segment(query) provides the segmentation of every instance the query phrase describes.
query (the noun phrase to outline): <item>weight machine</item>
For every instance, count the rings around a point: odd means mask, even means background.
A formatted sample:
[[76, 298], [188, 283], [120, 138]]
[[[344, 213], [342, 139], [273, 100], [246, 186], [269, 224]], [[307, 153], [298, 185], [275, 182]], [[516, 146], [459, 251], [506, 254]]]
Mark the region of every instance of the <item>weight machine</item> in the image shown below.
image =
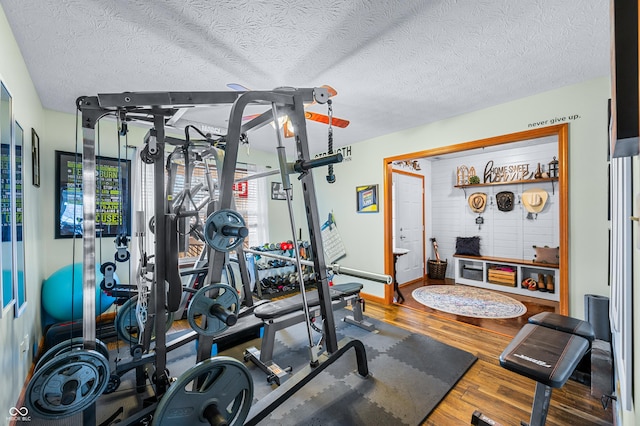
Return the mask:
[[[157, 400], [122, 424], [134, 424], [155, 411], [152, 424], [243, 424], [257, 423], [350, 349], [355, 349], [358, 375], [369, 376], [364, 344], [357, 340], [337, 341], [336, 330], [321, 237], [321, 225], [311, 169], [343, 161], [340, 153], [317, 159], [310, 159], [303, 104], [312, 102], [325, 103], [330, 99], [326, 88], [281, 88], [269, 91], [222, 92], [132, 92], [81, 97], [77, 100], [78, 109], [82, 112], [83, 154], [83, 339], [74, 348], [49, 360], [37, 370], [27, 390], [27, 404], [32, 414], [47, 418], [61, 418], [82, 412], [84, 425], [96, 424], [95, 401], [108, 387], [112, 369], [96, 340], [95, 325], [95, 224], [96, 179], [95, 126], [101, 118], [111, 114], [119, 118], [125, 133], [128, 120], [143, 120], [153, 125], [141, 154], [142, 160], [154, 166], [154, 209], [155, 263], [149, 309], [149, 320], [145, 326], [143, 347], [148, 349], [152, 329], [157, 330], [154, 350], [137, 354], [130, 366], [140, 372], [143, 365], [152, 363], [155, 367], [154, 384]], [[220, 283], [229, 250], [237, 250], [244, 284], [249, 281], [241, 245], [248, 231], [241, 216], [233, 210], [234, 173], [240, 144], [245, 141], [247, 132], [273, 122], [287, 115], [296, 129], [295, 145], [298, 160], [288, 163], [279, 128], [277, 150], [282, 180], [287, 196], [293, 239], [296, 247], [296, 229], [291, 202], [290, 175], [296, 173], [301, 182], [311, 246], [314, 253], [313, 266], [318, 284], [317, 292], [324, 335], [324, 352], [313, 345], [304, 288], [301, 292], [309, 337], [309, 366], [252, 407], [253, 386], [247, 368], [239, 361], [223, 357], [210, 358], [214, 336], [237, 322], [239, 301], [235, 289]], [[200, 322], [192, 325], [198, 332], [197, 364], [182, 375], [172, 385], [167, 369], [166, 313], [179, 310], [183, 295], [182, 282], [170, 247], [178, 244], [176, 213], [168, 201], [164, 177], [165, 146], [172, 141], [165, 133], [165, 125], [181, 108], [230, 105], [229, 131], [215, 142], [224, 149], [220, 177], [219, 198], [201, 230], [208, 245], [213, 248], [208, 259], [207, 282], [217, 283], [202, 288], [194, 295], [189, 310], [201, 317]], [[249, 105], [265, 105], [270, 109], [246, 123], [242, 123], [243, 110]], [[60, 397], [56, 402], [47, 399], [46, 391]], [[185, 386], [193, 381], [197, 386], [187, 393]], [[298, 272], [302, 271], [300, 259], [296, 258]], [[339, 265], [331, 265], [335, 273], [340, 271]], [[384, 275], [384, 281], [390, 283], [390, 277]]]

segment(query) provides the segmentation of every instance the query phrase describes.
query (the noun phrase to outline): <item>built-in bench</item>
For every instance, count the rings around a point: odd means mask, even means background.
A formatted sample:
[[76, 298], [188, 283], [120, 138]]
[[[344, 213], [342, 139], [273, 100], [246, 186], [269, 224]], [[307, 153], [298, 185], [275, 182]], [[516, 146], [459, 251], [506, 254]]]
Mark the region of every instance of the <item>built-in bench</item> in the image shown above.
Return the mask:
[[[555, 301], [559, 301], [559, 264], [543, 263], [520, 259], [485, 256], [453, 255], [455, 262], [455, 279], [457, 283], [534, 297]], [[521, 287], [521, 282], [528, 277], [538, 281], [538, 274], [552, 275], [554, 282], [554, 292], [533, 291]]]

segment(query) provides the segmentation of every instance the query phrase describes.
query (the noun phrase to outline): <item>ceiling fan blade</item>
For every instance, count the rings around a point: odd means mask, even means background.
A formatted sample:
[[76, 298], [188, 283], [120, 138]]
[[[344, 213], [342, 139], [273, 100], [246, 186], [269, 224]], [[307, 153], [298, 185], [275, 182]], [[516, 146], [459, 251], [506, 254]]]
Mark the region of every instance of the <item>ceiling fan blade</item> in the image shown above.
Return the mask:
[[234, 83], [230, 83], [225, 85], [232, 90], [241, 91], [250, 91], [250, 89], [249, 89], [244, 86], [240, 84]]
[[[305, 111], [305, 118], [309, 120], [318, 122], [326, 124], [329, 124], [329, 116], [322, 114], [312, 112], [308, 111]], [[332, 126], [341, 128], [345, 128], [351, 123], [347, 120], [341, 119], [342, 118], [332, 117]]]
[[290, 138], [295, 136], [294, 127], [293, 129], [293, 124], [289, 118], [287, 117], [286, 121], [285, 121], [283, 126], [284, 136], [286, 138]]
[[242, 117], [243, 122], [244, 121], [251, 120], [263, 114], [250, 114], [252, 115], [247, 115]]
[[320, 87], [327, 89], [329, 93], [329, 97], [333, 97], [337, 95], [337, 91], [332, 87], [328, 85], [323, 85]]

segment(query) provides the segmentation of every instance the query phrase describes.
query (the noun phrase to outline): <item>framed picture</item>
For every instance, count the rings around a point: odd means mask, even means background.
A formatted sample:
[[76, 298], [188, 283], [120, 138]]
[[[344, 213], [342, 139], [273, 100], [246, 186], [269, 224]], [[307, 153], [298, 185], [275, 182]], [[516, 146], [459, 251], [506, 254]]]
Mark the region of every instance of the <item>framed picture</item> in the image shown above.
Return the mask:
[[271, 199], [274, 200], [286, 200], [286, 193], [284, 189], [283, 184], [279, 182], [271, 182]]
[[356, 187], [357, 207], [357, 213], [376, 213], [379, 211], [378, 206], [378, 184], [374, 185], [360, 186]]
[[[131, 208], [130, 201], [131, 185], [130, 160], [126, 160], [108, 157], [96, 156], [96, 201], [95, 220], [96, 236], [101, 237], [112, 237], [124, 233], [131, 236]], [[55, 185], [56, 190], [55, 203], [55, 238], [71, 238], [75, 235], [81, 237], [83, 230], [82, 222], [83, 218], [82, 165], [82, 155], [71, 152], [55, 151], [56, 166]]]
[[32, 139], [32, 182], [33, 186], [40, 187], [40, 151], [39, 147], [40, 143], [39, 141], [39, 137], [35, 130], [33, 127], [31, 131]]

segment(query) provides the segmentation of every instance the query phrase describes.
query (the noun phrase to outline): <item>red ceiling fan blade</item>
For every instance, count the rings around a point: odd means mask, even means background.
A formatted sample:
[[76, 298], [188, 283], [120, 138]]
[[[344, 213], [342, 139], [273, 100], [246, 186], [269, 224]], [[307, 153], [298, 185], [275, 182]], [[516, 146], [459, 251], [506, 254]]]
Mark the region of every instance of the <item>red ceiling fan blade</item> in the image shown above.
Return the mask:
[[[305, 118], [309, 120], [318, 122], [326, 124], [329, 124], [329, 116], [322, 114], [312, 112], [308, 111], [305, 111]], [[342, 118], [332, 117], [332, 125], [341, 128], [345, 128], [351, 123], [347, 120], [341, 119]]]
[[337, 91], [332, 87], [328, 85], [323, 85], [320, 87], [327, 89], [329, 93], [329, 97], [333, 97], [337, 95]]

